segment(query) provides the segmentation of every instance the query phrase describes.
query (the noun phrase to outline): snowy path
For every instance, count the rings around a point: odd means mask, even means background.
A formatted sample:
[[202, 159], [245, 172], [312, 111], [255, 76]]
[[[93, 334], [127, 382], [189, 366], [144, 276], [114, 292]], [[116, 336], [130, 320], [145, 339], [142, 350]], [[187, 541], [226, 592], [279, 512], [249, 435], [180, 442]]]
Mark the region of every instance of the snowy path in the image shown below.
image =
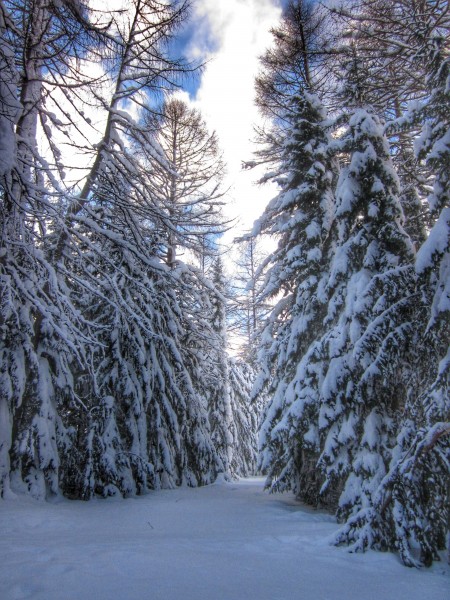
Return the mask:
[[200, 489], [180, 489], [153, 493], [146, 497], [126, 500], [96, 501], [88, 503], [63, 501], [56, 504], [37, 503], [26, 499], [15, 501], [0, 501], [0, 599], [5, 600], [31, 599], [38, 600], [367, 600], [446, 600], [450, 597], [450, 571], [444, 564], [422, 571], [405, 569], [393, 555], [372, 552], [364, 555], [350, 555], [345, 549], [330, 547], [326, 538], [337, 528], [331, 516], [301, 508], [289, 495], [275, 496], [262, 492], [262, 480], [256, 478], [229, 484], [218, 484]]

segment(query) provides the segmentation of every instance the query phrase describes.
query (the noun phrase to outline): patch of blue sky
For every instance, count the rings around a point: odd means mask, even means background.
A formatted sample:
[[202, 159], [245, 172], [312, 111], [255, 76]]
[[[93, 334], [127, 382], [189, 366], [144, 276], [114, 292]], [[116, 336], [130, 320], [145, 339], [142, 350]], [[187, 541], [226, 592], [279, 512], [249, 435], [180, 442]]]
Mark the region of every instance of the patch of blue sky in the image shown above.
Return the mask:
[[170, 49], [170, 56], [174, 59], [181, 59], [190, 67], [189, 72], [183, 79], [181, 88], [188, 93], [191, 99], [195, 98], [201, 83], [202, 71], [202, 66], [220, 49], [220, 41], [212, 32], [207, 15], [192, 14], [189, 18], [183, 25], [173, 40]]

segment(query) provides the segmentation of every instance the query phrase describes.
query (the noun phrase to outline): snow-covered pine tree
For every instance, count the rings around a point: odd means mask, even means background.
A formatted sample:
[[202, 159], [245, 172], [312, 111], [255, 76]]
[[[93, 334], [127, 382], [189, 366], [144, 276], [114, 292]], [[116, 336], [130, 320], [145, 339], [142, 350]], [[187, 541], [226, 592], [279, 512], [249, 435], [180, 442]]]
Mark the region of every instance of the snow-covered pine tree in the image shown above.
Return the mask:
[[[253, 475], [256, 470], [258, 417], [257, 404], [251, 402], [250, 394], [255, 376], [253, 368], [245, 362], [229, 357], [227, 350], [227, 316], [228, 287], [221, 258], [217, 258], [213, 263], [211, 275], [212, 289], [209, 294], [210, 300], [211, 338], [214, 344], [210, 347], [209, 366], [209, 387], [206, 391], [207, 402], [211, 427], [211, 435], [216, 448], [218, 463], [223, 465], [225, 474], [234, 477]], [[208, 360], [202, 366], [203, 370], [208, 364]]]
[[433, 191], [429, 197], [431, 212], [436, 221], [429, 237], [419, 252], [416, 263], [416, 269], [420, 277], [419, 284], [424, 294], [423, 299], [428, 311], [428, 320], [424, 335], [426, 344], [430, 336], [433, 340], [433, 346], [439, 361], [434, 363], [435, 367], [430, 374], [430, 384], [426, 393], [432, 403], [426, 412], [429, 426], [438, 420], [450, 422], [449, 388], [450, 364], [449, 350], [450, 334], [449, 318], [450, 311], [450, 142], [450, 43], [438, 34], [431, 42], [429, 49], [429, 69], [428, 84], [430, 95], [423, 109], [425, 123], [423, 136], [417, 148], [419, 158], [426, 157], [427, 164], [434, 175]]
[[428, 27], [445, 26], [447, 5], [446, 0], [423, 4], [419, 11], [416, 0], [362, 0], [357, 2], [334, 4], [330, 5], [336, 28], [348, 41], [351, 37], [358, 46], [358, 58], [363, 64], [364, 77], [363, 86], [366, 101], [387, 124], [386, 131], [390, 144], [391, 152], [400, 182], [399, 198], [405, 217], [404, 228], [418, 248], [425, 239], [428, 207], [426, 201], [429, 171], [423, 161], [417, 161], [413, 151], [413, 141], [418, 132], [418, 122], [404, 117], [408, 104], [427, 95], [425, 80], [426, 60], [416, 51], [422, 44]]
[[228, 362], [231, 412], [233, 416], [233, 441], [231, 465], [231, 471], [234, 476], [247, 477], [256, 474], [256, 467], [258, 450], [257, 435], [260, 415], [256, 404], [251, 401], [251, 393], [255, 378], [255, 371], [248, 363], [228, 356]]
[[439, 558], [439, 551], [444, 549], [448, 532], [449, 496], [449, 464], [450, 406], [449, 402], [450, 340], [449, 320], [450, 308], [450, 204], [449, 200], [450, 162], [450, 73], [449, 54], [442, 36], [431, 36], [424, 49], [428, 54], [428, 82], [429, 96], [419, 109], [415, 106], [409, 115], [410, 119], [416, 121], [419, 114], [423, 121], [423, 130], [416, 147], [418, 157], [427, 160], [428, 166], [435, 175], [434, 191], [429, 197], [432, 212], [437, 218], [435, 225], [417, 254], [416, 263], [419, 297], [412, 309], [416, 320], [416, 338], [414, 367], [418, 372], [405, 397], [405, 406], [388, 472], [373, 495], [372, 505], [361, 510], [349, 520], [338, 537], [339, 541], [352, 542], [357, 550], [367, 547], [396, 549], [407, 566], [428, 565]]
[[[199, 484], [205, 484], [213, 482], [218, 474], [224, 472], [223, 455], [222, 451], [211, 439], [212, 435], [210, 419], [210, 399], [222, 377], [218, 357], [218, 349], [220, 345], [211, 317], [213, 310], [213, 301], [216, 291], [211, 281], [200, 268], [178, 261], [173, 273], [176, 278], [175, 294], [179, 313], [180, 326], [179, 349], [195, 394], [195, 405], [202, 416], [202, 427], [205, 433], [201, 436], [192, 436], [192, 443], [197, 438], [199, 442], [208, 443], [212, 448], [211, 452], [212, 458], [204, 452], [197, 451], [199, 469], [197, 473]], [[192, 427], [186, 427], [186, 434], [190, 436]]]
[[413, 248], [409, 238], [403, 228], [403, 213], [398, 199], [399, 183], [381, 121], [365, 103], [363, 71], [356, 46], [351, 44], [345, 66], [343, 99], [349, 107], [347, 130], [339, 144], [343, 152], [349, 152], [349, 164], [342, 169], [336, 192], [335, 248], [327, 284], [328, 312], [325, 321], [327, 331], [320, 344], [328, 367], [321, 388], [319, 427], [323, 441], [320, 465], [327, 476], [321, 494], [328, 489], [341, 490], [345, 480], [345, 487], [339, 498], [338, 518], [344, 520], [361, 507], [370, 504], [372, 494], [386, 471], [395, 434], [395, 421], [404, 399], [404, 370], [406, 366], [404, 352], [414, 328], [408, 318], [408, 302], [414, 290]]
[[403, 215], [398, 198], [398, 179], [389, 154], [389, 146], [380, 121], [368, 108], [357, 107], [350, 113], [348, 132], [342, 148], [350, 152], [350, 163], [342, 170], [336, 194], [336, 215], [337, 245], [331, 265], [328, 285], [329, 303], [326, 321], [328, 331], [322, 341], [329, 368], [322, 384], [319, 426], [324, 440], [320, 463], [326, 474], [326, 482], [321, 493], [331, 485], [337, 487], [346, 481], [339, 503], [338, 518], [345, 519], [360, 508], [370, 506], [373, 492], [385, 474], [393, 444], [398, 413], [404, 402], [405, 352], [414, 330], [408, 314], [408, 307], [415, 284], [412, 245], [402, 226]]
[[[97, 381], [103, 394], [114, 395], [123, 438], [123, 451], [132, 465], [135, 479], [142, 489], [168, 487], [184, 484], [194, 486], [211, 482], [207, 475], [213, 470], [215, 457], [209, 434], [206, 411], [193, 384], [182, 348], [182, 341], [186, 331], [177, 296], [185, 291], [184, 284], [178, 280], [177, 273], [169, 273], [157, 259], [150, 257], [143, 260], [133, 260], [126, 251], [121, 257], [120, 268], [109, 278], [115, 289], [109, 292], [109, 297], [119, 295], [121, 302], [115, 302], [114, 312], [105, 305], [106, 322], [109, 339], [98, 367]], [[109, 283], [105, 281], [105, 296], [108, 291]]]
[[424, 174], [424, 169], [420, 167], [420, 163], [414, 155], [412, 141], [408, 134], [400, 134], [401, 141], [394, 162], [399, 178], [400, 184], [399, 200], [401, 204], [405, 217], [405, 231], [408, 233], [415, 248], [417, 250], [426, 238], [426, 227], [429, 216], [428, 206], [425, 201], [425, 197], [423, 193], [425, 179]]
[[330, 138], [327, 128], [325, 111], [317, 96], [305, 90], [293, 98], [289, 116], [290, 127], [286, 136], [280, 169], [275, 178], [281, 187], [280, 194], [270, 202], [263, 215], [255, 225], [255, 233], [269, 233], [278, 237], [278, 247], [270, 257], [262, 294], [263, 300], [274, 299], [275, 304], [262, 335], [262, 348], [260, 353], [263, 369], [255, 388], [256, 395], [269, 385], [268, 395], [274, 397], [269, 404], [261, 431], [262, 458], [260, 468], [268, 473], [268, 484], [277, 489], [293, 489], [305, 499], [314, 502], [320, 487], [313, 464], [319, 450], [318, 425], [317, 421], [321, 366], [321, 358], [316, 350], [315, 343], [323, 333], [321, 324], [326, 312], [326, 298], [324, 291], [331, 242], [329, 235], [333, 217], [334, 189], [337, 177], [337, 165], [330, 151]]
[[[186, 303], [197, 283], [192, 278], [187, 282], [182, 267], [170, 269], [159, 256], [160, 222], [152, 223], [153, 211], [149, 209], [145, 220], [138, 219], [134, 211], [139, 199], [146, 191], [144, 187], [130, 187], [127, 177], [123, 180], [120, 169], [113, 171], [110, 162], [111, 178], [104, 177], [90, 204], [98, 204], [96, 209], [85, 208], [76, 218], [79, 225], [78, 245], [71, 248], [75, 256], [81, 244], [91, 270], [90, 283], [93, 293], [90, 298], [80, 294], [78, 305], [85, 316], [94, 322], [98, 330], [97, 345], [92, 353], [93, 375], [90, 390], [84, 392], [84, 402], [88, 405], [90, 426], [85, 429], [86, 441], [77, 452], [85, 451], [85, 456], [77, 459], [80, 465], [89, 464], [78, 474], [69, 453], [68, 473], [74, 474], [75, 480], [83, 482], [79, 489], [85, 497], [93, 492], [104, 495], [117, 491], [124, 495], [144, 492], [150, 488], [171, 487], [182, 484], [195, 485], [210, 483], [215, 473], [215, 453], [210, 439], [206, 408], [192, 380], [191, 361], [188, 350], [184, 348], [187, 332], [201, 327], [186, 310]], [[68, 481], [68, 489], [76, 487], [72, 481]], [[94, 447], [91, 441], [91, 436], [98, 440]], [[116, 422], [118, 435], [112, 434]], [[82, 485], [91, 485], [85, 493]], [[70, 421], [70, 427], [77, 427], [76, 422]], [[90, 479], [83, 474], [87, 467]], [[136, 171], [141, 165], [135, 160]], [[109, 404], [105, 410], [105, 397]]]
[[[16, 56], [23, 58], [19, 92], [25, 103], [17, 120], [17, 164], [15, 189], [2, 179], [2, 206], [9, 226], [2, 230], [2, 278], [7, 284], [2, 301], [2, 388], [8, 393], [0, 411], [8, 410], [1, 432], [2, 482], [9, 491], [8, 455], [18, 489], [23, 481], [34, 495], [41, 497], [61, 489], [70, 496], [88, 498], [94, 493], [134, 493], [150, 486], [208, 483], [214, 454], [210, 443], [206, 409], [199, 401], [181, 352], [182, 318], [176, 293], [183, 294], [181, 282], [168, 272], [158, 257], [161, 223], [167, 223], [167, 216], [151, 191], [139, 148], [163, 165], [165, 159], [157, 149], [150, 132], [123, 110], [123, 101], [142, 103], [135, 93], [145, 88], [150, 95], [185, 69], [185, 63], [168, 58], [167, 41], [186, 13], [188, 3], [164, 4], [150, 0], [128, 3], [129, 13], [117, 12], [104, 21], [109, 48], [109, 64], [116, 79], [113, 93], [97, 79], [96, 93], [90, 94], [89, 101], [105, 93], [100, 105], [107, 108], [104, 133], [99, 144], [91, 143], [83, 95], [91, 81], [83, 80], [73, 65], [101, 42], [101, 31], [88, 21], [89, 11], [81, 2], [40, 2], [19, 6], [13, 15], [20, 15], [20, 27], [12, 22], [5, 7], [15, 3], [1, 2], [7, 41], [12, 41]], [[80, 131], [84, 138], [83, 155], [91, 153], [92, 163], [87, 177], [75, 188], [67, 191], [62, 183], [64, 162], [51, 133]], [[46, 163], [35, 143], [39, 119], [55, 164]], [[65, 92], [63, 104], [55, 91], [59, 79]], [[99, 46], [87, 58], [95, 63]], [[56, 110], [45, 111], [44, 100]], [[76, 148], [76, 134], [69, 144]], [[45, 78], [53, 79], [47, 90]], [[65, 111], [67, 101], [73, 110]]]
[[226, 289], [226, 280], [222, 261], [219, 256], [214, 262], [212, 267], [211, 278], [213, 289], [211, 296], [211, 311], [210, 315], [213, 338], [210, 361], [212, 368], [210, 375], [211, 379], [207, 402], [212, 441], [215, 447], [219, 463], [225, 476], [235, 475], [231, 472], [232, 454], [235, 437], [233, 417], [231, 409], [230, 392], [229, 369], [226, 346], [227, 342]]
[[[69, 300], [64, 282], [58, 280], [55, 270], [46, 253], [48, 219], [55, 214], [61, 192], [55, 175], [59, 167], [44, 160], [38, 151], [37, 132], [45, 117], [44, 100], [49, 94], [44, 85], [50, 72], [59, 73], [63, 83], [65, 76], [70, 77], [70, 62], [83, 53], [82, 44], [89, 36], [83, 5], [73, 3], [71, 11], [65, 3], [50, 3], [39, 1], [19, 5], [6, 1], [1, 3], [2, 35], [12, 49], [18, 71], [16, 97], [7, 99], [10, 113], [8, 118], [15, 123], [13, 140], [9, 129], [8, 145], [15, 158], [12, 168], [2, 182], [2, 265], [2, 323], [1, 370], [10, 412], [2, 427], [0, 445], [10, 455], [12, 478], [16, 489], [26, 489], [37, 498], [58, 492], [58, 443], [64, 443], [64, 432], [58, 412], [58, 403], [71, 389], [70, 363], [82, 362], [84, 337], [80, 334], [80, 321], [76, 310]], [[11, 76], [11, 70], [7, 68], [2, 70], [2, 81]], [[10, 52], [1, 55], [7, 60]], [[87, 83], [79, 80], [80, 88]]]
[[[346, 134], [336, 127], [334, 148], [344, 164], [339, 184], [335, 222], [331, 231], [329, 281], [324, 296], [330, 296], [329, 311], [321, 327], [322, 337], [306, 349], [296, 371], [302, 381], [303, 365], [312, 364], [308, 354], [321, 364], [316, 386], [304, 385], [305, 395], [315, 390], [319, 416], [313, 414], [322, 453], [319, 465], [325, 471], [326, 481], [320, 496], [316, 490], [312, 502], [333, 488], [340, 497], [339, 517], [348, 520], [336, 541], [355, 544], [351, 548], [398, 549], [405, 564], [419, 564], [416, 552], [419, 547], [423, 564], [428, 564], [443, 546], [448, 499], [448, 279], [448, 66], [449, 17], [447, 0], [418, 4], [412, 0], [363, 2], [335, 5], [331, 9], [346, 21], [336, 56], [353, 58], [354, 71], [345, 73], [350, 93], [343, 104], [354, 107], [348, 116]], [[296, 58], [302, 59], [301, 27], [294, 43], [289, 46], [289, 34], [282, 35], [285, 52], [277, 63], [275, 53], [270, 68], [285, 69], [274, 82], [285, 87], [259, 86], [260, 93], [270, 94], [266, 106], [279, 116], [279, 107], [285, 107]], [[443, 209], [431, 234], [419, 253], [415, 272], [413, 264], [415, 247], [421, 243], [429, 216], [420, 212], [424, 185], [432, 172], [439, 172], [430, 205], [439, 197]], [[284, 476], [283, 466], [301, 462], [292, 450], [284, 452], [284, 440], [276, 447], [264, 449], [267, 462], [273, 473], [275, 460], [280, 457], [277, 474]], [[295, 416], [294, 403], [287, 411], [280, 402], [278, 415], [270, 404], [265, 422], [274, 422], [265, 441], [276, 441], [278, 422], [281, 430], [290, 424], [283, 414]], [[432, 70], [426, 56], [430, 40], [441, 47], [441, 57]], [[411, 156], [411, 143], [422, 121], [423, 132], [418, 141], [419, 155]], [[342, 104], [331, 87], [327, 99], [334, 108]], [[383, 120], [394, 118], [388, 130], [393, 146], [386, 141]], [[330, 82], [326, 64], [320, 75], [322, 82]], [[292, 387], [286, 385], [280, 396], [289, 398]], [[299, 482], [287, 480], [286, 487], [301, 488]], [[423, 97], [405, 112], [407, 101]], [[426, 71], [429, 75], [427, 89], [422, 78]], [[401, 202], [405, 208], [407, 222], [402, 217]], [[270, 370], [266, 370], [265, 381], [270, 381]]]

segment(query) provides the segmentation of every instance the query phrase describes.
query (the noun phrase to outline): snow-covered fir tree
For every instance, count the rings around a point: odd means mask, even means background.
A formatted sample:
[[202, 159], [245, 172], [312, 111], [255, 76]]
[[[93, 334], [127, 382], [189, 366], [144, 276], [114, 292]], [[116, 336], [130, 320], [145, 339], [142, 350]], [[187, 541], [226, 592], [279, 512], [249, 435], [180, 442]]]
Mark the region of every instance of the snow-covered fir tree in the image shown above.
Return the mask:
[[429, 167], [435, 174], [434, 188], [429, 198], [432, 214], [436, 215], [436, 222], [429, 235], [417, 254], [416, 271], [418, 275], [416, 301], [410, 308], [415, 320], [415, 351], [412, 356], [416, 374], [404, 396], [405, 403], [389, 468], [372, 497], [372, 503], [359, 511], [347, 522], [337, 541], [352, 542], [356, 549], [368, 547], [397, 549], [404, 563], [409, 566], [429, 565], [433, 560], [439, 560], [439, 551], [445, 547], [448, 533], [449, 463], [448, 437], [450, 433], [449, 374], [450, 331], [448, 326], [450, 310], [449, 268], [450, 232], [449, 197], [448, 193], [450, 154], [449, 84], [450, 78], [449, 57], [444, 46], [440, 35], [427, 43], [429, 97], [418, 110], [415, 106], [408, 117], [415, 121], [419, 113], [423, 121], [423, 129], [416, 146], [418, 158], [426, 159]]
[[[280, 326], [266, 329], [267, 337], [262, 339], [263, 383], [273, 377], [275, 396], [268, 408], [262, 430], [264, 463], [272, 488], [292, 489], [309, 502], [328, 501], [330, 493], [338, 504], [338, 518], [346, 523], [336, 540], [360, 551], [367, 547], [398, 550], [406, 565], [430, 564], [444, 547], [448, 508], [448, 239], [448, 38], [449, 24], [445, 2], [436, 2], [417, 12], [416, 3], [407, 1], [386, 5], [386, 27], [373, 18], [382, 3], [363, 2], [348, 12], [345, 7], [331, 9], [346, 21], [337, 50], [338, 63], [345, 63], [346, 99], [325, 96], [334, 108], [344, 104], [343, 116], [336, 119], [332, 143], [328, 142], [328, 155], [336, 155], [341, 163], [325, 259], [318, 269], [320, 283], [311, 295], [325, 307], [304, 337], [307, 342], [293, 358], [289, 376], [281, 380], [290, 325], [293, 285], [279, 288], [283, 296], [275, 305], [270, 319]], [[427, 240], [423, 243], [429, 218], [428, 209], [422, 210], [424, 184], [434, 179], [434, 192], [427, 198], [435, 224]], [[318, 477], [313, 487], [303, 476], [307, 448]], [[281, 251], [268, 275], [286, 272]], [[414, 63], [420, 66], [413, 89], [409, 84]], [[271, 348], [281, 349], [279, 361], [270, 363]], [[398, 73], [400, 77], [390, 86], [384, 72]], [[412, 141], [420, 126], [423, 130], [415, 143], [417, 156], [412, 156]], [[286, 210], [282, 224], [287, 228], [293, 216]], [[412, 98], [423, 98], [405, 111], [406, 102]], [[296, 68], [287, 51], [288, 68]], [[323, 82], [327, 77], [325, 64], [320, 76]], [[385, 119], [397, 118], [385, 129]], [[260, 223], [276, 201], [270, 203]], [[427, 73], [427, 84], [419, 80]]]
[[327, 129], [325, 111], [317, 96], [305, 90], [293, 98], [289, 120], [291, 126], [284, 145], [280, 172], [275, 176], [282, 190], [270, 203], [261, 219], [256, 223], [254, 233], [267, 232], [279, 236], [278, 248], [268, 259], [268, 268], [262, 292], [263, 299], [274, 298], [276, 302], [262, 335], [261, 357], [263, 368], [255, 389], [256, 395], [270, 385], [268, 393], [272, 397], [262, 428], [262, 449], [261, 468], [268, 473], [270, 484], [278, 489], [293, 489], [311, 501], [318, 492], [315, 469], [311, 469], [311, 460], [319, 450], [317, 420], [321, 364], [321, 360], [314, 343], [322, 334], [321, 324], [326, 311], [325, 283], [330, 250], [330, 232], [333, 218], [334, 188], [337, 175], [337, 166], [330, 149], [330, 138]]
[[231, 410], [233, 421], [233, 442], [231, 464], [231, 471], [234, 476], [243, 477], [255, 475], [257, 471], [258, 441], [257, 435], [260, 413], [259, 406], [252, 402], [251, 394], [255, 378], [255, 371], [248, 363], [228, 356], [229, 385]]
[[329, 299], [328, 311], [325, 321], [328, 330], [321, 342], [328, 369], [322, 383], [319, 427], [324, 440], [320, 462], [326, 473], [325, 490], [328, 485], [338, 486], [346, 479], [345, 489], [340, 497], [338, 517], [344, 519], [359, 507], [370, 505], [371, 495], [386, 471], [399, 409], [404, 401], [402, 384], [404, 352], [412, 334], [412, 324], [406, 319], [408, 302], [414, 290], [413, 252], [410, 241], [402, 226], [403, 215], [398, 198], [398, 179], [389, 155], [389, 147], [379, 119], [361, 106], [350, 115], [348, 135], [343, 144], [350, 153], [350, 164], [342, 169], [336, 193], [336, 246], [327, 285]]
[[211, 363], [215, 369], [210, 373], [212, 377], [208, 397], [208, 410], [212, 440], [222, 466], [222, 470], [225, 475], [230, 475], [234, 440], [234, 427], [230, 396], [229, 368], [226, 347], [227, 324], [226, 319], [226, 279], [221, 259], [217, 258], [212, 266], [211, 281], [214, 287], [211, 297], [211, 312], [210, 317], [214, 343], [211, 349]]

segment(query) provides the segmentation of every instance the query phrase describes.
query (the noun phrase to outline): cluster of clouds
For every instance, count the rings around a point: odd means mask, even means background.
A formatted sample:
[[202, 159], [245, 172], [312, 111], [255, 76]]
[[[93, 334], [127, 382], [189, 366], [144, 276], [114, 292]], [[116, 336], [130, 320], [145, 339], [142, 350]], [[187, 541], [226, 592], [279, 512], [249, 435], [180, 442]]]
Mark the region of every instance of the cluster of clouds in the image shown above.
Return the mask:
[[276, 0], [196, 0], [193, 7], [191, 34], [186, 50], [188, 59], [208, 61], [201, 77], [200, 84], [190, 102], [200, 110], [209, 127], [217, 133], [227, 166], [227, 184], [230, 188], [227, 198], [226, 217], [236, 219], [236, 227], [225, 236], [224, 243], [231, 243], [233, 237], [251, 229], [254, 220], [260, 216], [269, 200], [275, 193], [274, 187], [258, 186], [254, 183], [262, 173], [242, 170], [242, 162], [252, 159], [254, 132], [254, 127], [263, 123], [254, 101], [255, 95], [254, 81], [259, 69], [259, 58], [272, 41], [270, 29], [278, 23], [281, 16], [280, 2]]

